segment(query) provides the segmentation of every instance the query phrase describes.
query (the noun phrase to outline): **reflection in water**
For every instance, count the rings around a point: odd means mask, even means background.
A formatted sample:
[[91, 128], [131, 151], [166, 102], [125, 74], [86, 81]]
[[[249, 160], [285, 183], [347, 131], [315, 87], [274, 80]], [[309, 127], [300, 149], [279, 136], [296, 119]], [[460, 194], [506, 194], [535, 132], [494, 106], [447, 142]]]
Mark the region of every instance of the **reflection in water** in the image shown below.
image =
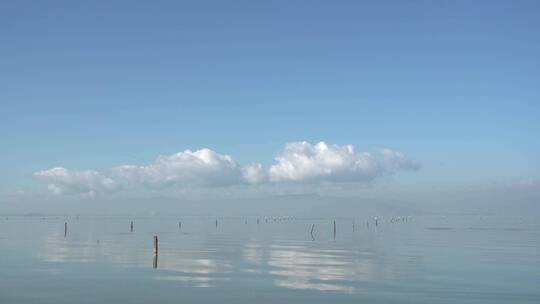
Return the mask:
[[[409, 221], [379, 220], [376, 229], [373, 221], [370, 230], [358, 219], [354, 229], [339, 229], [334, 242], [333, 220], [323, 219], [279, 221], [253, 220], [219, 218], [219, 229], [215, 229], [215, 218], [183, 218], [181, 228], [177, 219], [138, 218], [133, 234], [129, 228], [131, 218], [99, 218], [70, 221], [66, 236], [64, 219], [59, 218], [40, 220], [21, 218], [0, 222], [0, 265], [0, 303], [32, 303], [20, 299], [26, 295], [12, 291], [18, 288], [32, 290], [34, 298], [44, 297], [51, 303], [75, 303], [73, 294], [50, 293], [53, 287], [77, 286], [71, 290], [81, 290], [91, 280], [108, 299], [132, 294], [145, 304], [156, 292], [159, 302], [188, 302], [208, 296], [202, 303], [215, 302], [216, 296], [221, 297], [224, 290], [231, 291], [232, 297], [222, 303], [252, 302], [256, 299], [269, 302], [285, 299], [289, 302], [339, 302], [342, 298], [349, 302], [386, 303], [390, 302], [447, 303], [467, 302], [484, 303], [537, 303], [539, 294], [537, 284], [540, 227], [537, 221], [522, 222], [511, 219], [505, 220], [458, 217], [452, 220], [433, 217]], [[159, 255], [153, 255], [153, 238], [159, 236]], [[351, 221], [337, 219], [337, 227], [349, 227]], [[109, 287], [117, 279], [122, 279], [124, 283]], [[193, 287], [218, 287], [203, 291]], [[271, 293], [278, 298], [264, 297]]]
[[269, 265], [273, 267], [270, 273], [278, 276], [280, 278], [275, 281], [278, 286], [297, 289], [311, 289], [341, 291], [352, 291], [351, 287], [339, 284], [337, 281], [353, 280], [356, 273], [349, 268], [351, 266], [348, 262], [341, 260], [339, 255], [332, 253], [326, 253], [319, 251], [309, 251], [307, 247], [296, 246], [292, 247], [276, 246], [271, 247]]
[[[153, 279], [175, 281], [199, 287], [208, 287], [228, 281], [239, 275], [255, 276], [253, 279], [268, 279], [277, 287], [292, 289], [309, 289], [350, 293], [357, 291], [359, 282], [380, 279], [393, 280], [398, 272], [397, 257], [393, 257], [391, 252], [381, 254], [376, 251], [377, 246], [356, 246], [348, 241], [326, 243], [309, 240], [283, 239], [283, 235], [271, 236], [269, 240], [253, 236], [246, 238], [215, 234], [207, 235], [203, 234], [186, 237], [180, 234], [176, 237], [165, 234], [160, 238], [159, 255], [155, 249], [157, 242], [154, 238], [153, 248], [144, 247], [148, 235], [124, 234], [107, 234], [99, 244], [93, 238], [91, 234], [81, 239], [62, 238], [53, 233], [44, 239], [39, 250], [42, 260], [53, 262], [77, 262], [81, 263], [98, 262], [110, 263], [122, 267], [147, 267], [147, 262], [152, 258], [154, 270], [158, 268], [158, 258], [160, 271]], [[314, 230], [312, 224], [310, 234]], [[418, 260], [413, 257], [412, 261]]]
[[270, 273], [277, 276], [275, 284], [281, 287], [296, 289], [312, 289], [326, 291], [354, 292], [359, 282], [380, 279], [390, 280], [395, 278], [396, 268], [394, 263], [384, 263], [380, 256], [370, 251], [359, 252], [341, 248], [331, 249], [316, 247], [308, 243], [297, 243], [295, 246], [271, 245], [269, 264], [271, 268]]

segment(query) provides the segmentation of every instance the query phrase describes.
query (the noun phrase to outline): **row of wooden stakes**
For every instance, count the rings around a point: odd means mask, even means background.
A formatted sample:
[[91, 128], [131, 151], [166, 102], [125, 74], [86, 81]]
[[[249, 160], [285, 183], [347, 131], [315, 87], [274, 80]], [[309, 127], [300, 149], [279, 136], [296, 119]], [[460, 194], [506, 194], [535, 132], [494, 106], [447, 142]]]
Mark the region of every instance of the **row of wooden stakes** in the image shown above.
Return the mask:
[[[159, 244], [159, 240], [157, 234], [153, 238], [153, 268], [158, 268], [158, 258]], [[314, 234], [315, 224], [311, 224], [310, 235], [313, 241], [315, 239]], [[335, 241], [337, 230], [336, 222], [334, 219], [333, 224], [333, 237]], [[67, 237], [68, 231], [68, 224], [69, 223], [65, 222], [64, 229], [64, 237]], [[130, 231], [133, 232], [134, 230], [134, 224], [131, 220], [130, 227]], [[178, 223], [179, 231], [182, 227], [182, 223], [180, 220]], [[355, 229], [355, 222], [353, 220], [352, 228], [354, 232]], [[378, 220], [379, 219], [375, 218], [375, 225], [378, 226]], [[218, 221], [216, 218], [215, 223], [216, 229], [218, 226]], [[392, 224], [395, 220], [394, 218], [391, 220]], [[257, 219], [257, 224], [259, 224], [259, 219]], [[399, 220], [403, 220], [403, 218], [399, 218]], [[369, 222], [367, 222], [368, 228], [369, 226]], [[247, 219], [246, 222], [247, 225]]]
[[[392, 223], [400, 221], [407, 221], [411, 219], [411, 217], [396, 217], [398, 218], [393, 218], [389, 221]], [[64, 237], [67, 237], [68, 231], [68, 224], [69, 223], [65, 222], [64, 228]], [[312, 238], [314, 238], [313, 234], [315, 226], [315, 224], [311, 224], [310, 234]], [[335, 239], [336, 233], [336, 222], [334, 219], [333, 224], [333, 233]], [[133, 232], [134, 230], [134, 223], [135, 222], [131, 221], [130, 226], [130, 231]], [[375, 226], [378, 226], [379, 221], [377, 217], [374, 218], [375, 224]], [[179, 230], [181, 230], [182, 226], [182, 222], [180, 221], [179, 220], [178, 225]], [[352, 230], [355, 231], [355, 223], [353, 220], [352, 226]], [[217, 229], [218, 225], [218, 221], [216, 218], [215, 222], [215, 226]], [[259, 218], [257, 218], [257, 224], [261, 223], [260, 222]], [[366, 222], [367, 227], [369, 227], [369, 221]], [[266, 223], [269, 219], [265, 219]], [[245, 222], [247, 225], [247, 220]]]

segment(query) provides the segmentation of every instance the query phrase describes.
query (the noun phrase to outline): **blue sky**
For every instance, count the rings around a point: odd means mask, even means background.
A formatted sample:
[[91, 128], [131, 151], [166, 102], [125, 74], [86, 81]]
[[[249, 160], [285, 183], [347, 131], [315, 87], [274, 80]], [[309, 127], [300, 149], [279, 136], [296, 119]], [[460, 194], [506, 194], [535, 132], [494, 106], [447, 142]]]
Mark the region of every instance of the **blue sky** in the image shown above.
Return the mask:
[[0, 5], [0, 103], [0, 168], [0, 194], [7, 195], [19, 190], [34, 191], [44, 186], [33, 173], [59, 166], [75, 170], [103, 170], [124, 164], [149, 165], [160, 155], [169, 155], [189, 149], [209, 148], [221, 154], [231, 155], [240, 164], [260, 163], [265, 168], [272, 166], [287, 142], [307, 141], [314, 145], [320, 141], [341, 146], [351, 144], [358, 151], [378, 151], [381, 147], [400, 151], [422, 164], [421, 169], [395, 176], [400, 184], [416, 188], [453, 185], [475, 185], [511, 180], [539, 178], [540, 84], [540, 3], [534, 1], [146, 1], [3, 1]]

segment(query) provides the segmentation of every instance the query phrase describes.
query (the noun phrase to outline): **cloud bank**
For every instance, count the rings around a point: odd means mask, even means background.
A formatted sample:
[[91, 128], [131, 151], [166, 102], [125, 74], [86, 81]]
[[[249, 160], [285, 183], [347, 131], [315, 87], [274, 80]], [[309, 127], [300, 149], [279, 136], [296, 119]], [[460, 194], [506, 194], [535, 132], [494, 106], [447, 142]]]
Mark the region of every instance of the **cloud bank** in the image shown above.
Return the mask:
[[124, 184], [141, 184], [153, 188], [160, 188], [178, 185], [191, 186], [206, 186], [211, 187], [232, 185], [242, 182], [242, 173], [241, 169], [231, 156], [219, 154], [209, 149], [203, 149], [193, 152], [189, 150], [171, 155], [159, 156], [153, 164], [146, 166], [140, 166], [126, 165], [113, 168], [109, 174], [110, 177]]
[[36, 178], [47, 183], [49, 190], [56, 194], [79, 194], [91, 196], [132, 189], [154, 189], [200, 187], [224, 187], [236, 185], [249, 185], [273, 183], [355, 182], [364, 183], [369, 182], [385, 174], [399, 171], [420, 169], [420, 163], [409, 158], [401, 152], [383, 148], [375, 154], [367, 152], [356, 152], [352, 145], [341, 146], [322, 142], [315, 144], [304, 142], [287, 143], [275, 159], [275, 163], [266, 170], [259, 162], [242, 167], [230, 155], [220, 154], [207, 148], [194, 151], [188, 150], [174, 154], [159, 156], [152, 164], [144, 166], [123, 165], [104, 170], [71, 170], [59, 167], [33, 173]]
[[48, 182], [48, 189], [57, 194], [86, 194], [92, 196], [98, 193], [114, 192], [114, 191], [118, 190], [118, 185], [113, 179], [95, 170], [87, 170], [75, 171], [66, 169], [62, 167], [58, 167], [34, 173], [34, 176], [40, 179]]

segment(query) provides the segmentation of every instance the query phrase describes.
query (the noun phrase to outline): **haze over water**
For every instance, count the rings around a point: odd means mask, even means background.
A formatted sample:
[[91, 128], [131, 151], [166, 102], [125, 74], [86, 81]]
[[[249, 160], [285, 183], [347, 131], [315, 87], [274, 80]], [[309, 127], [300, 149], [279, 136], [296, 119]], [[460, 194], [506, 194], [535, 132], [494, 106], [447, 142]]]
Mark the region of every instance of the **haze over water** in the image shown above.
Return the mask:
[[[213, 217], [156, 216], [152, 217], [98, 216], [65, 217], [9, 216], [0, 220], [0, 303], [7, 303], [171, 303], [188, 302], [209, 303], [272, 303], [281, 302], [332, 303], [538, 303], [540, 296], [540, 227], [536, 218], [481, 216], [422, 216], [410, 218], [380, 218], [376, 227], [373, 218], [336, 218], [336, 237], [333, 237], [332, 218], [259, 217], [238, 217], [219, 218], [217, 228]], [[159, 236], [159, 251], [156, 266], [152, 249], [153, 235]], [[68, 221], [68, 234], [64, 237], [64, 224]], [[130, 220], [134, 220], [134, 231], [130, 232]], [[313, 239], [309, 234], [314, 223]]]

